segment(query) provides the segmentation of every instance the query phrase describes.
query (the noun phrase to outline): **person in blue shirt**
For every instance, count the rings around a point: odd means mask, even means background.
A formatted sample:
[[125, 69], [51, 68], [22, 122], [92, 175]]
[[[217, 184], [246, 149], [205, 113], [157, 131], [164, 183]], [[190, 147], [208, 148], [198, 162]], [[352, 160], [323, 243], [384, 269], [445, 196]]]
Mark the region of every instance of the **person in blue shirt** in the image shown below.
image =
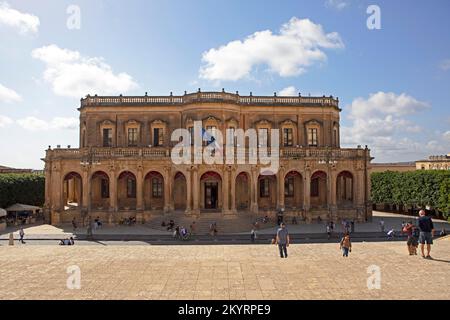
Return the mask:
[[[427, 216], [424, 210], [420, 210], [419, 213], [418, 226], [420, 231], [419, 236], [419, 242], [421, 246], [421, 253], [423, 258], [432, 259], [430, 255], [431, 247], [433, 243], [434, 232], [435, 232], [434, 226], [431, 218]], [[424, 248], [425, 242], [427, 245], [427, 254], [425, 257]]]

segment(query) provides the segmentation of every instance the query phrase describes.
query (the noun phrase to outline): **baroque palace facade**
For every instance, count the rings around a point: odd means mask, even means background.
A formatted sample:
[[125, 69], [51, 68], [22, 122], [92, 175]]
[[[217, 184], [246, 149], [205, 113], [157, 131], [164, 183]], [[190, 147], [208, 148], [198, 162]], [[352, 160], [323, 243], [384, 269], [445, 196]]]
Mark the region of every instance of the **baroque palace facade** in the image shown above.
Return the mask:
[[[371, 220], [370, 186], [369, 171], [371, 158], [369, 149], [360, 147], [352, 149], [340, 148], [339, 100], [332, 97], [313, 97], [245, 96], [224, 92], [202, 92], [198, 92], [175, 96], [113, 96], [91, 96], [81, 99], [80, 114], [80, 148], [47, 148], [45, 160], [45, 209], [54, 225], [69, 222], [74, 218], [84, 220], [87, 216], [96, 217], [113, 224], [126, 217], [136, 217], [137, 222], [145, 222], [156, 215], [177, 214], [198, 217], [209, 212], [222, 212], [225, 218], [245, 214], [257, 217], [274, 215], [281, 210], [286, 217], [295, 216], [310, 222], [319, 217], [324, 220], [354, 219], [361, 222]], [[171, 141], [171, 133], [180, 127], [192, 131], [194, 121], [202, 121], [203, 128], [211, 131], [220, 130], [225, 138], [227, 129], [262, 130], [279, 129], [279, 170], [273, 175], [261, 175], [262, 164], [174, 164], [171, 159], [171, 150], [179, 141]], [[234, 148], [248, 149], [248, 145], [242, 147], [238, 145]]]

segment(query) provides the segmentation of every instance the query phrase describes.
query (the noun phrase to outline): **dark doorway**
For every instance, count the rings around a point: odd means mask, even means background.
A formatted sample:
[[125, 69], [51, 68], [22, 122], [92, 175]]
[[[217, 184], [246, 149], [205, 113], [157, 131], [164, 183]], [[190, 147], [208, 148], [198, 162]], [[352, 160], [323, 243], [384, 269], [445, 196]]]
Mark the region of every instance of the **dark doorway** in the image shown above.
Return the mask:
[[218, 205], [217, 206], [218, 198], [218, 183], [216, 182], [205, 182], [205, 209], [217, 209]]

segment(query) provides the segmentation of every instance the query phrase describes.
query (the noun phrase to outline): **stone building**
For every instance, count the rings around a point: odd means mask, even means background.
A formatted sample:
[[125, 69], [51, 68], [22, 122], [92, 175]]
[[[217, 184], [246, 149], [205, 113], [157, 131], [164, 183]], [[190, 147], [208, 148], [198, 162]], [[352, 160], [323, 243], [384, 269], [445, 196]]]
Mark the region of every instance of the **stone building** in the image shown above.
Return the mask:
[[448, 155], [443, 155], [431, 156], [430, 155], [428, 159], [420, 160], [416, 161], [415, 164], [417, 170], [450, 170], [450, 153], [446, 154]]
[[[310, 223], [319, 217], [323, 220], [349, 218], [364, 222], [371, 219], [369, 168], [371, 159], [369, 149], [360, 147], [352, 149], [340, 148], [339, 100], [332, 97], [313, 97], [243, 96], [225, 92], [199, 92], [180, 96], [91, 96], [81, 99], [79, 148], [50, 148], [46, 151], [45, 164], [46, 185], [45, 210], [50, 214], [52, 224], [68, 222], [74, 217], [85, 219], [88, 215], [114, 223], [131, 216], [142, 222], [167, 213], [199, 217], [210, 212], [220, 212], [227, 218], [248, 215], [259, 217], [276, 214], [281, 209], [285, 216], [296, 216]], [[262, 164], [174, 164], [171, 160], [172, 149], [179, 141], [171, 141], [171, 134], [175, 129], [184, 128], [192, 132], [194, 121], [201, 121], [204, 128], [210, 131], [219, 131], [226, 135], [226, 129], [255, 129], [259, 132], [279, 128], [279, 170], [273, 175], [261, 174]], [[235, 146], [236, 150], [247, 151], [249, 144]]]

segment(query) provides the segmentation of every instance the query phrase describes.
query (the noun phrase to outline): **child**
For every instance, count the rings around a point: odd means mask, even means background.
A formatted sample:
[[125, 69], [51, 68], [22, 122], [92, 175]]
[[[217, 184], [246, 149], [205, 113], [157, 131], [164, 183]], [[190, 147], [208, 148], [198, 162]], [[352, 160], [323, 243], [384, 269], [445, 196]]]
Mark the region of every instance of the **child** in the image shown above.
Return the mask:
[[343, 257], [348, 257], [348, 253], [351, 252], [351, 243], [350, 236], [348, 232], [346, 232], [341, 240], [340, 245], [340, 249], [341, 249], [343, 253]]

